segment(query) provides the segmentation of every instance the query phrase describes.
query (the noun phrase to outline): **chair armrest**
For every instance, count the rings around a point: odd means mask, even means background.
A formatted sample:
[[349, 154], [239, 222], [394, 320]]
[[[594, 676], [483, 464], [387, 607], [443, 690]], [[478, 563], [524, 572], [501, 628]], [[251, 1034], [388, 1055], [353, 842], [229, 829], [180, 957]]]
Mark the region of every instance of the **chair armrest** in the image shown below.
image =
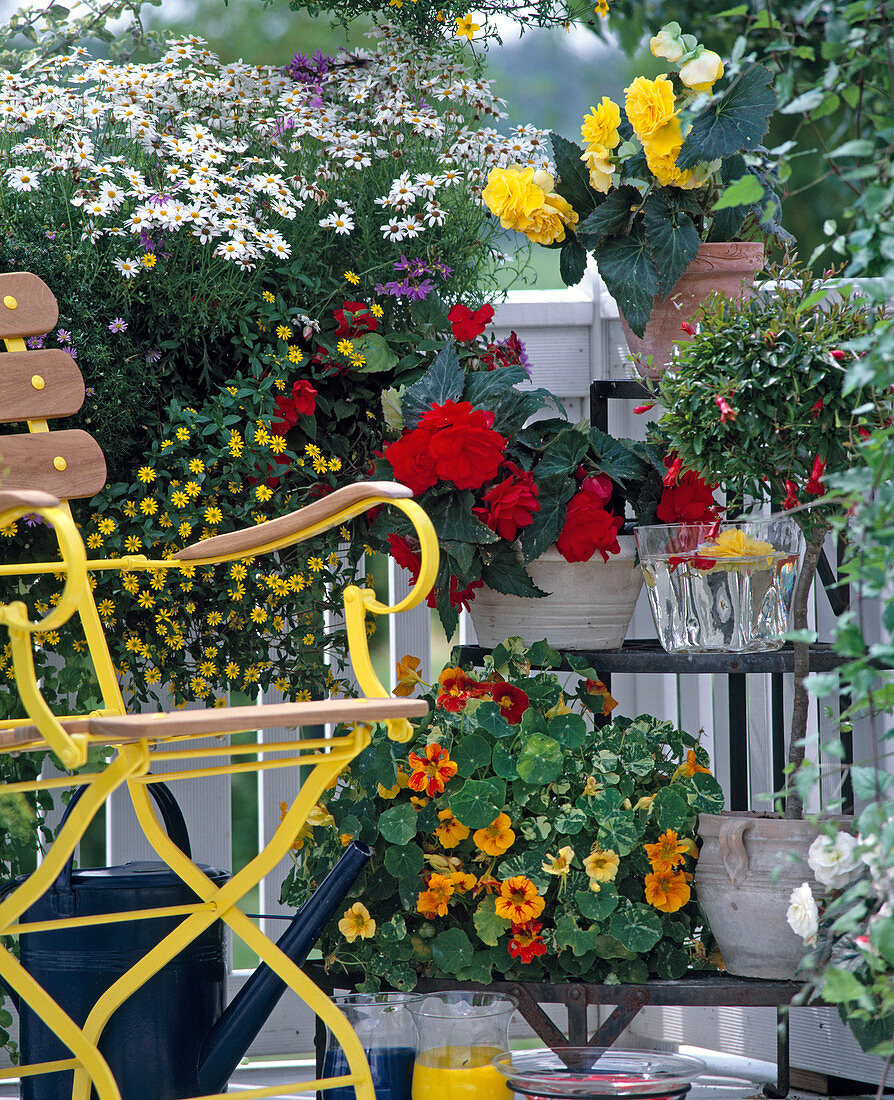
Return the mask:
[[390, 482], [359, 482], [336, 490], [330, 494], [302, 508], [254, 527], [209, 537], [186, 547], [172, 556], [174, 560], [198, 564], [228, 561], [281, 548], [304, 540], [345, 522], [383, 502], [413, 498], [412, 490], [401, 484]]
[[0, 492], [0, 515], [5, 512], [13, 510], [20, 509], [26, 513], [43, 508], [59, 507], [60, 500], [49, 493], [33, 490], [7, 490]]

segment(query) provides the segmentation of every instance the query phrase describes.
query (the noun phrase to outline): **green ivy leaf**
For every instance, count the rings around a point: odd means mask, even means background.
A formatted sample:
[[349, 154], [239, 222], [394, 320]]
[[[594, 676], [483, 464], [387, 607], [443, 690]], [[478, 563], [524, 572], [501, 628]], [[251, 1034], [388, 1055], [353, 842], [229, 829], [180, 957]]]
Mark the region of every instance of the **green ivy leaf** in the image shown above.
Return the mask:
[[526, 784], [541, 786], [551, 782], [562, 773], [564, 765], [564, 754], [558, 742], [550, 737], [535, 733], [527, 738], [518, 757], [517, 768], [520, 777]]
[[391, 845], [385, 849], [384, 862], [385, 869], [397, 880], [414, 878], [420, 874], [424, 865], [424, 858], [422, 850], [416, 843], [406, 843], [402, 845]]
[[378, 825], [379, 831], [383, 839], [390, 844], [405, 845], [416, 835], [417, 827], [415, 809], [409, 802], [388, 808], [380, 815]]
[[725, 801], [723, 791], [716, 779], [712, 775], [705, 773], [698, 773], [677, 783], [687, 791], [687, 798], [696, 813], [719, 813], [724, 809]]
[[433, 959], [437, 967], [446, 975], [455, 976], [457, 971], [470, 965], [473, 955], [473, 946], [465, 932], [458, 928], [450, 928], [438, 934], [432, 942]]
[[459, 790], [451, 794], [449, 801], [450, 809], [461, 823], [471, 829], [485, 828], [493, 822], [500, 812], [506, 796], [498, 799], [499, 788], [494, 780], [469, 780], [465, 781]]
[[729, 183], [711, 209], [716, 211], [755, 204], [761, 201], [764, 195], [764, 188], [754, 174], [748, 173]]
[[455, 744], [451, 753], [451, 758], [458, 766], [458, 774], [464, 778], [469, 778], [477, 769], [489, 767], [491, 760], [491, 750], [489, 742], [483, 737], [477, 734], [469, 734], [460, 738]]
[[612, 917], [609, 927], [610, 934], [629, 950], [638, 954], [651, 950], [660, 939], [662, 932], [661, 919], [656, 911], [644, 905], [630, 904], [616, 911]]
[[579, 911], [583, 917], [596, 921], [603, 921], [615, 910], [619, 902], [619, 896], [615, 886], [612, 882], [600, 883], [600, 889], [597, 893], [590, 890], [576, 891], [575, 898]]
[[496, 899], [488, 894], [482, 901], [473, 914], [473, 923], [476, 931], [481, 941], [491, 947], [496, 946], [500, 937], [510, 928], [511, 922], [497, 915], [495, 908]]
[[548, 728], [549, 735], [566, 747], [572, 749], [578, 748], [584, 744], [587, 736], [587, 727], [582, 717], [576, 714], [565, 714], [556, 716], [550, 720]]
[[570, 948], [575, 956], [579, 957], [592, 950], [596, 936], [592, 929], [588, 930], [581, 929], [572, 914], [565, 912], [556, 921], [555, 937], [557, 946]]
[[628, 236], [619, 238], [607, 238], [599, 245], [597, 259], [600, 274], [631, 330], [638, 336], [642, 336], [652, 308], [654, 298], [659, 294], [661, 287], [658, 273], [653, 262], [642, 222], [638, 220]]
[[778, 104], [772, 88], [773, 76], [765, 66], [754, 65], [737, 76], [724, 93], [697, 116], [677, 158], [677, 166], [682, 169], [730, 156], [755, 147], [767, 131], [770, 117]]

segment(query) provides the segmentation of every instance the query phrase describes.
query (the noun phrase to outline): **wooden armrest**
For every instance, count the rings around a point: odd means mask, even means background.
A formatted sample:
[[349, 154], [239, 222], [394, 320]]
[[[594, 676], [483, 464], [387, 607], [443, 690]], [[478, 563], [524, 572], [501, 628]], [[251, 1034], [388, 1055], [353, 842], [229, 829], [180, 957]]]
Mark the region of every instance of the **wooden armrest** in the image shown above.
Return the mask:
[[42, 508], [56, 507], [60, 505], [60, 500], [51, 494], [46, 492], [34, 490], [11, 490], [0, 491], [0, 515], [4, 512], [19, 508], [23, 508], [33, 511]]
[[355, 516], [372, 506], [376, 499], [408, 499], [413, 497], [412, 489], [395, 482], [358, 482], [339, 489], [307, 506], [254, 527], [209, 537], [186, 547], [173, 555], [174, 559], [187, 562], [218, 561], [242, 557], [258, 551], [275, 543], [283, 544], [287, 541], [299, 541]]

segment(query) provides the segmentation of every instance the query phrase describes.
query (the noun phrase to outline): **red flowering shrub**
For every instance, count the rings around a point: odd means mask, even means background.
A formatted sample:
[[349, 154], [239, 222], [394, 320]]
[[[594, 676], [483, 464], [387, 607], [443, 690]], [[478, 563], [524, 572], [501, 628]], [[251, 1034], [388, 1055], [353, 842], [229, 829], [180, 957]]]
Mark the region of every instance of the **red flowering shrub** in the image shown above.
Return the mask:
[[538, 500], [538, 490], [531, 472], [520, 470], [514, 462], [504, 462], [502, 468], [510, 470], [507, 477], [500, 481], [481, 498], [485, 507], [473, 507], [473, 513], [492, 530], [508, 541], [514, 540], [519, 530], [532, 522], [533, 516], [540, 508]]
[[589, 560], [598, 549], [604, 561], [608, 560], [609, 553], [617, 554], [621, 551], [617, 539], [617, 534], [623, 524], [623, 518], [615, 515], [605, 509], [600, 498], [593, 492], [578, 491], [567, 505], [565, 522], [555, 544], [560, 552], [569, 562]]

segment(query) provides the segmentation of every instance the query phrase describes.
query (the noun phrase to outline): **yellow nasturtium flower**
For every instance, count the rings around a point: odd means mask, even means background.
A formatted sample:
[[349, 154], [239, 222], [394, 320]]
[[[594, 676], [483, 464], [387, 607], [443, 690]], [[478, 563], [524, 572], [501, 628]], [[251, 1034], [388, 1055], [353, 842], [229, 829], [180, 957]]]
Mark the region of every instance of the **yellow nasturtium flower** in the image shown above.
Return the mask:
[[362, 903], [358, 902], [352, 905], [344, 914], [342, 919], [338, 923], [338, 928], [349, 943], [353, 943], [357, 938], [365, 939], [370, 938], [374, 935], [376, 928], [376, 922], [372, 919], [368, 910]]

